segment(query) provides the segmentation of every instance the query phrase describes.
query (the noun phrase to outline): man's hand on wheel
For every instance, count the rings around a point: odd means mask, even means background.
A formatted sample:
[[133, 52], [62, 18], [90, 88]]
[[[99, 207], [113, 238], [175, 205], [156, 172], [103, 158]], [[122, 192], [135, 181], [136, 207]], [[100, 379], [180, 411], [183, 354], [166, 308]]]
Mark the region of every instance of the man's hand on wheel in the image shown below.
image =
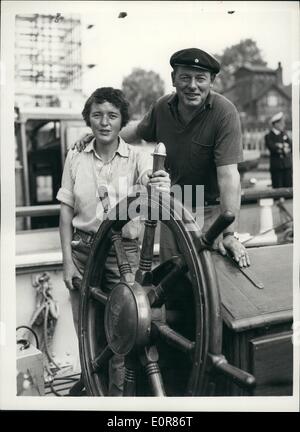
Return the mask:
[[76, 150], [79, 152], [83, 151], [86, 147], [92, 140], [94, 137], [94, 135], [92, 134], [85, 134], [85, 135], [75, 142], [71, 147], [71, 148], [73, 151], [76, 147]]

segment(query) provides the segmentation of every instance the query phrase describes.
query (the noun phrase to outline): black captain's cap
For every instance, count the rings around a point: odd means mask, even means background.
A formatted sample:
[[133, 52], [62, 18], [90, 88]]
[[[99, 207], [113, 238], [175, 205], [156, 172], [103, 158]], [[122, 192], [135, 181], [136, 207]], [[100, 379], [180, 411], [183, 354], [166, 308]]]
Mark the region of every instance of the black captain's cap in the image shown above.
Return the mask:
[[174, 69], [174, 66], [186, 66], [199, 68], [205, 70], [212, 72], [216, 74], [220, 71], [220, 65], [216, 58], [204, 51], [200, 49], [196, 48], [187, 48], [189, 49], [184, 49], [176, 52], [171, 56], [170, 60], [170, 64]]

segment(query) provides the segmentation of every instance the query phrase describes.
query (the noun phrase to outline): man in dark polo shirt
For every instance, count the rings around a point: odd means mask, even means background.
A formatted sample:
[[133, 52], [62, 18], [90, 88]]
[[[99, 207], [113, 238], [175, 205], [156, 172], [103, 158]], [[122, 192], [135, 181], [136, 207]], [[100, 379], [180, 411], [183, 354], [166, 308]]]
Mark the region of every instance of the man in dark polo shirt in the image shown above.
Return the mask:
[[[204, 220], [204, 230], [210, 225], [220, 211], [230, 210], [238, 217], [240, 205], [240, 180], [237, 165], [242, 159], [242, 142], [240, 122], [238, 113], [234, 105], [224, 97], [211, 90], [216, 75], [220, 69], [218, 61], [212, 56], [200, 49], [193, 48], [179, 51], [173, 54], [170, 59], [170, 63], [173, 69], [172, 75], [172, 83], [176, 90], [175, 94], [165, 96], [159, 99], [136, 127], [136, 135], [147, 141], [164, 142], [167, 151], [166, 167], [170, 174], [172, 185], [190, 185], [194, 186], [192, 206], [196, 204], [196, 185], [204, 185], [204, 199], [205, 203]], [[231, 252], [240, 266], [248, 266], [250, 263], [247, 251], [235, 236], [236, 222], [225, 230], [222, 241], [219, 242], [219, 249], [221, 253]], [[161, 259], [165, 260], [174, 254], [174, 241], [166, 226], [161, 225]]]
[[[170, 59], [170, 64], [173, 69], [171, 76], [173, 85], [177, 91], [173, 94], [164, 96], [155, 103], [141, 121], [131, 125], [126, 131], [126, 142], [132, 142], [139, 138], [152, 142], [163, 142], [167, 151], [166, 167], [170, 175], [172, 185], [192, 185], [194, 188], [192, 200], [192, 206], [196, 204], [195, 185], [204, 185], [204, 231], [208, 227], [221, 211], [230, 210], [237, 216], [235, 222], [226, 229], [218, 243], [219, 251], [225, 255], [227, 250], [242, 267], [247, 267], [251, 263], [246, 249], [240, 242], [235, 234], [240, 205], [240, 178], [237, 165], [242, 159], [242, 142], [240, 122], [238, 113], [234, 105], [227, 99], [221, 95], [211, 90], [216, 75], [220, 69], [218, 61], [212, 56], [201, 49], [191, 48], [179, 51], [173, 54]], [[176, 253], [177, 247], [171, 234], [167, 227], [162, 223], [161, 228], [160, 255], [163, 261]]]

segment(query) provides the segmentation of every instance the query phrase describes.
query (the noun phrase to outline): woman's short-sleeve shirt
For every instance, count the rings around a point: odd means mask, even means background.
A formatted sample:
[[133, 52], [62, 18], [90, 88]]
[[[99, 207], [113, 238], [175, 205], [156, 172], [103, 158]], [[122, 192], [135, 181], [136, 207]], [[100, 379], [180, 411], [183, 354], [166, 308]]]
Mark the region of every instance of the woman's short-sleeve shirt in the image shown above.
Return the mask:
[[[123, 198], [128, 195], [133, 186], [140, 183], [141, 178], [146, 171], [152, 168], [152, 158], [141, 149], [128, 144], [119, 137], [119, 146], [113, 156], [108, 162], [104, 162], [95, 151], [95, 140], [88, 144], [86, 148], [80, 152], [70, 149], [66, 157], [61, 186], [57, 194], [58, 200], [74, 209], [73, 226], [86, 232], [96, 233], [104, 217], [104, 206], [99, 196], [104, 187], [108, 192], [109, 207], [113, 208], [116, 203]], [[122, 231], [123, 237], [133, 239], [138, 237], [141, 228], [139, 219], [134, 219], [124, 226]]]

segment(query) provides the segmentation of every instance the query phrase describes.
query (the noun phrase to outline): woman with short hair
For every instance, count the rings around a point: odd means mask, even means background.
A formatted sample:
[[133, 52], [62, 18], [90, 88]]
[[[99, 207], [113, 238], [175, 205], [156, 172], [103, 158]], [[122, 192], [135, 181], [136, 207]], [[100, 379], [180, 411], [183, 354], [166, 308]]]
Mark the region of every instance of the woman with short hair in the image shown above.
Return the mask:
[[[149, 183], [166, 187], [170, 186], [169, 175], [164, 171], [158, 171], [152, 174], [152, 159], [136, 147], [127, 144], [119, 135], [120, 131], [127, 123], [129, 119], [128, 110], [129, 105], [121, 90], [108, 87], [103, 87], [94, 91], [86, 101], [82, 114], [86, 123], [92, 130], [94, 138], [81, 153], [74, 149], [69, 150], [66, 159], [62, 179], [62, 183], [56, 198], [61, 202], [60, 221], [60, 233], [63, 257], [63, 273], [65, 285], [69, 289], [72, 307], [73, 318], [76, 331], [78, 331], [78, 323], [80, 290], [81, 282], [93, 238], [105, 216], [113, 205], [127, 195], [129, 189], [137, 184], [145, 186]], [[137, 270], [139, 258], [138, 240], [140, 232], [140, 221], [135, 219], [126, 224], [122, 230], [123, 244], [127, 254], [128, 260], [133, 272]], [[109, 395], [122, 395], [124, 375], [124, 359], [115, 355], [110, 362], [109, 385]], [[104, 284], [106, 290], [110, 291], [120, 279], [120, 275], [114, 248], [112, 247], [105, 263]], [[84, 386], [79, 383], [79, 388]]]

